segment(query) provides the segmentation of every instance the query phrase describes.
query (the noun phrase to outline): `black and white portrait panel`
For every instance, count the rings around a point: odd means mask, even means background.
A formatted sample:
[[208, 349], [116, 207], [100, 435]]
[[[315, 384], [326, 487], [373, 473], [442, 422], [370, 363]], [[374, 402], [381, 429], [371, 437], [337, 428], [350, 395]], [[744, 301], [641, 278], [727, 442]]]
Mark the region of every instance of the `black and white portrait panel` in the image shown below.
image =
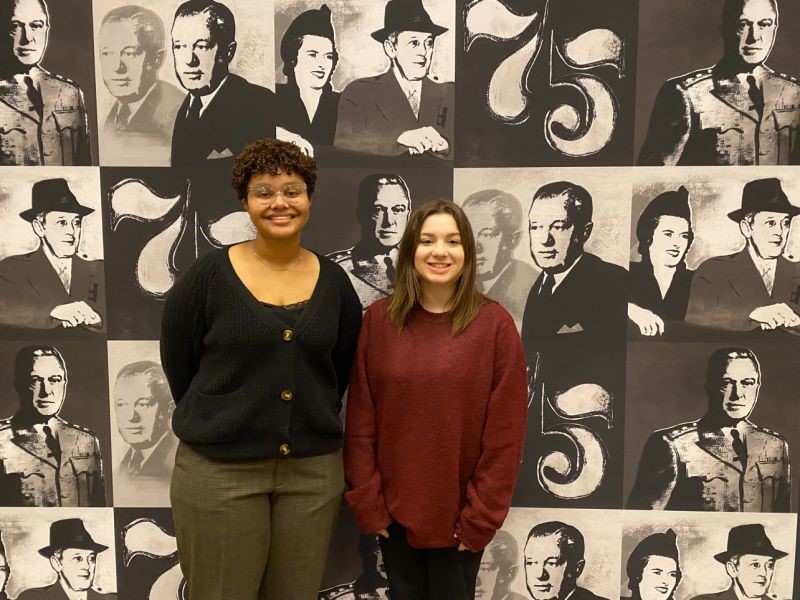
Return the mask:
[[0, 177], [0, 225], [4, 233], [0, 238], [0, 326], [8, 337], [36, 336], [46, 334], [57, 339], [65, 337], [91, 337], [106, 330], [105, 292], [99, 174], [97, 169], [60, 168], [56, 169], [43, 167], [39, 169], [5, 168]]
[[317, 188], [313, 196], [310, 219], [304, 233], [304, 241], [316, 251], [325, 254], [340, 265], [348, 275], [364, 307], [392, 292], [400, 241], [412, 210], [430, 199], [439, 198], [452, 198], [452, 170], [445, 168], [429, 169], [389, 168], [380, 170], [328, 168], [320, 170]]
[[640, 165], [775, 165], [800, 163], [800, 148], [797, 142], [800, 123], [800, 64], [795, 32], [800, 24], [800, 10], [796, 3], [783, 0], [717, 0], [701, 4], [684, 2], [680, 7], [666, 0], [643, 3], [639, 11], [639, 37], [635, 147]]
[[174, 69], [174, 80], [182, 89], [184, 99], [178, 108], [172, 133], [169, 165], [198, 168], [216, 160], [230, 158], [237, 155], [246, 144], [255, 139], [274, 136], [274, 96], [270, 89], [274, 87], [272, 45], [263, 41], [273, 37], [273, 26], [271, 4], [264, 5], [256, 0], [188, 0], [175, 5], [173, 14], [167, 18], [171, 52], [168, 61]]
[[4, 390], [0, 406], [0, 506], [74, 507], [105, 506], [111, 504], [110, 475], [107, 468], [110, 458], [109, 424], [105, 364], [105, 343], [64, 341], [53, 344], [39, 340], [23, 342], [3, 341], [0, 345], [0, 389]]
[[110, 411], [112, 423], [111, 443], [113, 460], [115, 506], [169, 506], [169, 484], [178, 442], [171, 429], [171, 417], [175, 406], [160, 361], [158, 341], [109, 341], [108, 346]]
[[630, 330], [637, 339], [672, 339], [698, 336], [735, 339], [745, 333], [754, 339], [767, 338], [777, 341], [793, 341], [800, 330], [800, 226], [795, 218], [800, 212], [800, 180], [791, 168], [771, 167], [756, 171], [728, 168], [636, 169], [634, 173], [633, 218], [631, 245], [631, 279], [629, 305]]
[[317, 600], [352, 600], [362, 598], [373, 600], [390, 600], [389, 586], [377, 535], [366, 535], [359, 532], [349, 507], [343, 502], [328, 555], [328, 560], [319, 595]]
[[33, 600], [43, 598], [86, 598], [90, 600], [116, 600], [117, 582], [114, 555], [114, 514], [111, 508], [88, 510], [65, 508], [48, 510], [38, 509], [6, 509], [0, 510], [0, 567], [4, 562], [5, 569], [0, 570], [0, 598], [14, 598], [20, 600]]
[[521, 232], [515, 253], [517, 265], [506, 266], [515, 270], [516, 301], [505, 304], [522, 322], [521, 331], [529, 366], [529, 415], [522, 471], [515, 492], [514, 505], [605, 507], [619, 507], [621, 476], [617, 455], [621, 450], [621, 422], [615, 418], [624, 405], [626, 268], [628, 253], [622, 231], [627, 229], [630, 216], [630, 187], [625, 169], [558, 169], [458, 169], [455, 174], [455, 196], [473, 220], [481, 259], [488, 295], [493, 296], [489, 262], [510, 262], [508, 257], [501, 259], [502, 245], [513, 246], [513, 239], [499, 241], [496, 212], [490, 205], [513, 206], [514, 198], [521, 203]]
[[636, 3], [630, 0], [600, 5], [588, 0], [517, 2], [489, 0], [471, 0], [462, 4], [459, 16], [463, 30], [463, 46], [459, 46], [457, 75], [458, 81], [457, 165], [462, 166], [537, 166], [574, 164], [597, 165], [631, 165], [636, 56]]
[[199, 256], [213, 249], [253, 238], [255, 233], [250, 220], [229, 184], [230, 168], [228, 161], [213, 161], [204, 170], [187, 177], [180, 169], [138, 168], [102, 168], [103, 207], [107, 233], [105, 241], [110, 262], [108, 276], [110, 316], [109, 337], [113, 339], [157, 339], [160, 331], [160, 318], [163, 298], [174, 282]]
[[[272, 135], [272, 130], [260, 130], [257, 123], [273, 120], [270, 89], [274, 88], [272, 47], [273, 24], [263, 5], [250, 0], [223, 0], [219, 5], [215, 2], [169, 3], [147, 0], [132, 3], [125, 0], [100, 0], [93, 4], [96, 39], [95, 57], [100, 137], [100, 163], [104, 165], [169, 166], [175, 120], [180, 111], [180, 143], [185, 145], [193, 135], [204, 149], [215, 142], [212, 136], [220, 136], [220, 143], [228, 142], [228, 153], [221, 147], [216, 154], [234, 155], [242, 148], [234, 130], [249, 126], [257, 138]], [[200, 113], [187, 122], [187, 93], [201, 103]], [[215, 114], [227, 124], [227, 133], [217, 129], [207, 120]], [[179, 163], [190, 148], [177, 147]], [[242, 112], [234, 115], [232, 106], [238, 103]], [[260, 113], [255, 104], [263, 100]], [[227, 39], [235, 29], [235, 37]]]
[[117, 555], [116, 559], [120, 600], [186, 600], [188, 596], [182, 572], [178, 563], [177, 544], [170, 510], [165, 508], [121, 508], [114, 511]]
[[96, 164], [96, 129], [91, 14], [91, 4], [78, 0], [8, 0], [0, 13], [0, 23], [5, 41], [0, 54], [0, 165], [22, 165], [67, 166]]
[[391, 157], [389, 164], [429, 164], [454, 157], [455, 89], [455, 1], [397, 0], [339, 2], [293, 1], [276, 1], [276, 36], [275, 41], [279, 137], [294, 141], [303, 147], [334, 144], [336, 150], [332, 164], [327, 157], [332, 155], [327, 148], [318, 156], [324, 164], [343, 165], [369, 157]]
[[790, 463], [797, 460], [799, 439], [795, 424], [800, 414], [796, 401], [794, 379], [800, 354], [795, 345], [758, 342], [735, 345], [726, 341], [726, 345], [706, 343], [660, 344], [633, 343], [629, 345], [626, 415], [625, 478], [626, 508], [639, 509], [761, 513], [788, 512], [797, 508], [798, 481], [792, 481]]
[[619, 568], [620, 527], [618, 518], [619, 510], [581, 510], [512, 508], [503, 525], [485, 551], [478, 577], [476, 598], [484, 600], [601, 600], [616, 598], [616, 574]]
[[620, 597], [638, 600], [734, 600], [741, 598], [788, 600], [792, 597], [796, 515], [699, 514], [686, 512], [644, 513], [637, 511], [619, 512], [622, 529], [622, 558], [620, 567]]

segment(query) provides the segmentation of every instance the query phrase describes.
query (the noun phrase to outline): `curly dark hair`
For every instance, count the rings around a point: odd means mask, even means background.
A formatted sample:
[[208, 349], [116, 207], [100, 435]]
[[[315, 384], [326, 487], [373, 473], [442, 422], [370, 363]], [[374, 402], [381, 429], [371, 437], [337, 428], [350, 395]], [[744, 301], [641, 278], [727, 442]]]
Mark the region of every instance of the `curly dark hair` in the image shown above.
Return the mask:
[[293, 143], [269, 138], [265, 138], [248, 144], [236, 157], [232, 171], [231, 184], [240, 199], [246, 199], [250, 179], [256, 175], [262, 174], [277, 175], [281, 173], [289, 174], [296, 173], [303, 179], [307, 187], [308, 197], [312, 196], [317, 178], [317, 166], [314, 159], [304, 154], [300, 148]]

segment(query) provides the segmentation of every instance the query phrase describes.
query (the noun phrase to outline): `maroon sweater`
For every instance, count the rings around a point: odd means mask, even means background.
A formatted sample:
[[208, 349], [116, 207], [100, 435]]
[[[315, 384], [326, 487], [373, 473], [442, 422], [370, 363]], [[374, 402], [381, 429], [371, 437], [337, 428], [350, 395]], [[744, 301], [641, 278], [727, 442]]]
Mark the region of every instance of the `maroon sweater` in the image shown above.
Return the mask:
[[527, 411], [526, 365], [523, 348], [511, 315], [494, 301], [483, 306], [475, 320], [459, 335], [452, 337], [450, 315], [430, 313], [418, 306], [411, 311], [401, 333], [393, 326], [386, 311], [387, 298], [372, 304], [365, 313], [349, 387], [345, 431], [345, 474], [349, 490], [345, 495], [363, 532], [374, 533], [394, 521], [406, 528], [409, 545], [420, 548], [453, 547], [461, 541], [474, 552], [486, 546], [506, 518], [520, 465]]

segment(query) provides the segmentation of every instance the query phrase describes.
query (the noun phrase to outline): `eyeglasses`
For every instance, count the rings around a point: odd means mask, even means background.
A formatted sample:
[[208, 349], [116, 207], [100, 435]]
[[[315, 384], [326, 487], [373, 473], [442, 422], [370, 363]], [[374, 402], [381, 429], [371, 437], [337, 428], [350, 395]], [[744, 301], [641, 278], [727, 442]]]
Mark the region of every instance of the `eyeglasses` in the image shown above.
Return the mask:
[[278, 195], [284, 198], [288, 203], [301, 198], [307, 192], [307, 186], [303, 183], [290, 183], [285, 185], [279, 190], [277, 190], [266, 184], [257, 184], [248, 187], [248, 192], [259, 201], [263, 203], [270, 203], [274, 201]]

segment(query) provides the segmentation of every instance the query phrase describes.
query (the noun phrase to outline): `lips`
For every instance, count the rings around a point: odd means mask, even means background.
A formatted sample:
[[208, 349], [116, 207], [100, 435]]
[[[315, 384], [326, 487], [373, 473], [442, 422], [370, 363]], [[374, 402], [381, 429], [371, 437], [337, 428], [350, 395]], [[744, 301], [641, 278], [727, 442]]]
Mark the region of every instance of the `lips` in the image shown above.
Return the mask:
[[672, 249], [666, 251], [667, 254], [673, 257], [677, 257], [680, 255], [680, 251], [676, 249]]
[[203, 73], [202, 71], [184, 71], [183, 74], [185, 77], [191, 80], [198, 80], [202, 77]]
[[537, 253], [540, 257], [547, 259], [552, 259], [556, 257], [557, 255], [557, 251], [553, 250], [549, 250], [551, 251], [541, 251]]
[[311, 71], [311, 74], [319, 79], [321, 79], [325, 77], [325, 73], [324, 71], [314, 70], [315, 71]]

